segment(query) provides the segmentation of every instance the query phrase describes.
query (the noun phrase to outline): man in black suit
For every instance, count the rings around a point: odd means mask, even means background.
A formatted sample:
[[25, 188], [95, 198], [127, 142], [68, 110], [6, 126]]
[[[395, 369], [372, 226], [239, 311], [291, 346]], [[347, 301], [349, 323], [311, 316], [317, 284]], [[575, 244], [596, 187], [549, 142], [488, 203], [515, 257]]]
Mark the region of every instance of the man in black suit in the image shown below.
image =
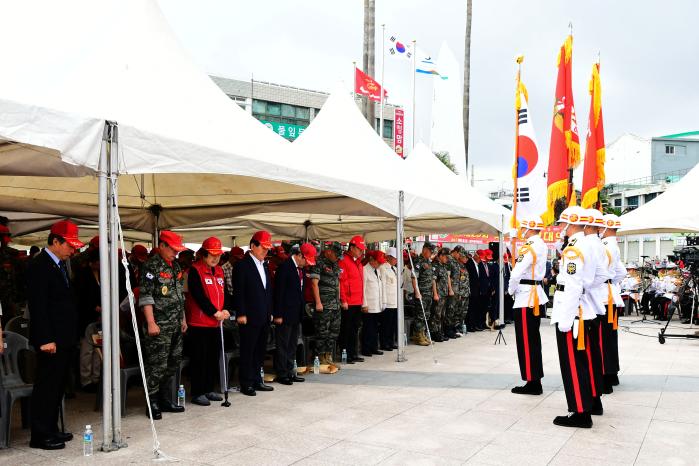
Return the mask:
[[479, 283], [479, 305], [480, 303], [477, 319], [477, 325], [479, 330], [485, 330], [486, 326], [486, 316], [490, 307], [492, 294], [491, 285], [490, 270], [487, 263], [487, 250], [478, 250], [477, 252], [479, 259], [478, 263]]
[[61, 449], [74, 437], [70, 432], [58, 432], [58, 416], [69, 371], [70, 357], [77, 342], [77, 308], [65, 261], [79, 248], [83, 246], [78, 237], [78, 227], [70, 221], [63, 220], [53, 225], [48, 238], [48, 246], [32, 260], [27, 271], [28, 301], [30, 321], [30, 342], [37, 351], [36, 361], [36, 376], [31, 399], [31, 436], [30, 447], [51, 450]]
[[314, 246], [308, 243], [304, 243], [300, 247], [296, 245], [291, 249], [291, 257], [280, 264], [275, 277], [273, 316], [275, 327], [276, 350], [274, 364], [278, 382], [285, 385], [291, 385], [295, 382], [304, 382], [303, 378], [296, 375], [293, 370], [298, 338], [299, 327], [304, 309], [305, 303], [303, 290], [304, 276], [303, 268], [307, 265], [315, 266], [317, 253]]
[[273, 387], [266, 385], [260, 375], [260, 371], [263, 365], [271, 316], [272, 304], [272, 288], [271, 275], [264, 258], [272, 247], [271, 234], [266, 231], [257, 231], [250, 241], [250, 250], [236, 266], [233, 271], [233, 308], [239, 328], [240, 342], [240, 359], [239, 374], [241, 393], [250, 396], [255, 396], [257, 391], [272, 391]]
[[480, 291], [478, 267], [476, 260], [478, 255], [474, 253], [473, 255], [468, 254], [468, 261], [464, 264], [468, 273], [470, 293], [469, 300], [469, 305], [466, 320], [467, 328], [468, 332], [477, 331], [478, 327], [476, 318], [479, 311], [480, 301]]

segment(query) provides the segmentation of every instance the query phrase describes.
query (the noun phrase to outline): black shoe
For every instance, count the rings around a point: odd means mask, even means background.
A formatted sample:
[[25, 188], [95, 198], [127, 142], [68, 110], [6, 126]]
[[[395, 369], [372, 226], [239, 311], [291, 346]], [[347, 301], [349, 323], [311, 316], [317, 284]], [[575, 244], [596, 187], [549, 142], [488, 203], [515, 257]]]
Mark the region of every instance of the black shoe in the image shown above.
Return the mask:
[[605, 394], [609, 394], [613, 393], [613, 387], [611, 375], [604, 375], [603, 378], [603, 393]]
[[346, 363], [344, 364], [355, 364], [355, 359], [350, 359], [348, 358]]
[[392, 349], [396, 350], [394, 349], [398, 349], [398, 345], [394, 345], [393, 344]]
[[208, 398], [204, 395], [199, 395], [198, 397], [192, 398], [191, 403], [201, 406], [209, 406], [212, 404], [211, 403]]
[[393, 351], [393, 347], [387, 346], [381, 346], [380, 349], [384, 351]]
[[242, 387], [240, 391], [240, 393], [241, 393], [248, 396], [256, 396], [256, 392], [254, 388], [251, 386], [247, 386], [249, 387]]
[[[152, 415], [153, 420], [158, 420], [162, 419], [162, 416], [160, 407], [157, 401], [156, 401], [152, 398], [151, 397], [150, 405], [150, 411]], [[146, 416], [149, 417], [150, 415], [149, 411], [147, 408], [146, 410]]]
[[33, 448], [47, 450], [56, 450], [65, 448], [65, 443], [61, 441], [51, 438], [40, 441], [30, 440], [30, 447]]
[[543, 391], [540, 381], [533, 381], [531, 382], [527, 382], [524, 386], [520, 386], [512, 388], [511, 391], [513, 394], [536, 395], [542, 395]]
[[473, 330], [473, 331], [478, 332], [485, 330], [484, 328], [476, 327]]
[[295, 376], [290, 379], [294, 382], [298, 382], [298, 383], [306, 381], [305, 380], [305, 378], [297, 376]]
[[681, 323], [684, 324], [689, 324], [690, 322], [690, 320], [689, 319], [685, 319], [684, 321], [683, 319]]
[[72, 433], [68, 432], [57, 432], [52, 435], [52, 439], [57, 441], [58, 442], [64, 442], [72, 441], [74, 437]]
[[362, 357], [356, 356], [352, 358], [351, 359], [352, 363], [357, 362], [363, 362], [366, 360]]
[[168, 399], [163, 398], [159, 400], [160, 411], [164, 412], [181, 413], [185, 411], [184, 407], [173, 403]]
[[453, 335], [448, 335], [451, 337], [449, 338], [456, 339], [461, 338], [462, 335], [458, 333], [454, 332]]
[[213, 392], [208, 392], [210, 393], [206, 393], [205, 395], [208, 400], [217, 402], [219, 401], [223, 401], [223, 397], [217, 393]]
[[[367, 357], [372, 357], [372, 353], [370, 352], [361, 352], [362, 356]], [[355, 361], [357, 360], [355, 357]]]
[[258, 383], [254, 385], [254, 389], [257, 391], [263, 391], [267, 392], [272, 391], [275, 389], [271, 386], [267, 385], [263, 383]]
[[377, 350], [376, 350], [371, 354], [376, 355], [382, 355], [384, 354], [383, 351]]
[[557, 416], [552, 422], [556, 425], [566, 427], [587, 428], [591, 428], [593, 423], [591, 417], [589, 413], [570, 413], [566, 416]]
[[591, 415], [596, 415], [600, 416], [603, 415], [603, 408], [602, 404], [601, 399], [600, 397], [596, 397], [594, 398], [593, 399], [593, 403], [592, 408], [590, 412]]
[[612, 374], [614, 375], [610, 375], [610, 380], [612, 385], [615, 386], [619, 385], [619, 379], [617, 374]]
[[441, 335], [443, 341], [449, 341], [452, 337], [448, 336], [450, 335], [445, 334], [443, 335]]
[[293, 381], [291, 378], [287, 377], [282, 377], [284, 378], [277, 379], [276, 382], [283, 385], [293, 385]]

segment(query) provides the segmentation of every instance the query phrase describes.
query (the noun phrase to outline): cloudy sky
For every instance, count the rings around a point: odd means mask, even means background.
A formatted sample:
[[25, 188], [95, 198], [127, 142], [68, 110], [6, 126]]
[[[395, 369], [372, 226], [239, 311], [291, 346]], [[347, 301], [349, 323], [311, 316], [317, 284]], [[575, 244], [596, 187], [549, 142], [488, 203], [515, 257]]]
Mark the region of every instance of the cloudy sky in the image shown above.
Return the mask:
[[[620, 0], [616, 1], [590, 0], [583, 2], [568, 0], [474, 0], [472, 45], [470, 161], [475, 164], [476, 178], [499, 180], [480, 183], [483, 190], [496, 187], [509, 178], [513, 147], [515, 56], [525, 54], [523, 76], [530, 95], [530, 112], [533, 116], [541, 152], [547, 152], [556, 75], [556, 55], [572, 21], [574, 34], [573, 81], [576, 107], [582, 140], [586, 131], [589, 100], [587, 89], [592, 64], [600, 53], [606, 137], [608, 144], [627, 131], [647, 137], [699, 129], [699, 90], [699, 63], [696, 59], [699, 43], [695, 18], [699, 18], [699, 2], [691, 0]], [[255, 79], [319, 90], [331, 90], [339, 79], [351, 83], [352, 61], [362, 62], [363, 0], [269, 0], [265, 1], [227, 0], [158, 0], [178, 37], [197, 63], [210, 74], [239, 79]], [[466, 0], [376, 0], [377, 70], [381, 59], [381, 24], [386, 24], [386, 33], [417, 41], [427, 52], [436, 54], [444, 40], [462, 62], [463, 58]], [[410, 69], [404, 62], [387, 59], [385, 84], [392, 103], [410, 106]], [[418, 81], [418, 138], [429, 142], [432, 86], [431, 78], [419, 76]]]

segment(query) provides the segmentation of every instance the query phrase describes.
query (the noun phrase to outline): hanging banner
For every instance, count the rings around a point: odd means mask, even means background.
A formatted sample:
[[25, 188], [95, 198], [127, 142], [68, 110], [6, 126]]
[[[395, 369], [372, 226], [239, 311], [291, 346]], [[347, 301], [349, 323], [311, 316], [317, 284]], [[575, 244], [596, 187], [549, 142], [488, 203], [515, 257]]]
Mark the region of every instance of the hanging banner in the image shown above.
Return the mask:
[[[481, 246], [479, 245], [487, 246], [489, 243], [498, 241], [498, 236], [494, 235], [480, 234], [452, 235], [450, 234], [430, 234], [428, 237], [429, 241], [435, 243], [454, 243]], [[561, 240], [560, 234], [562, 227], [556, 225], [544, 228], [540, 234], [541, 237], [550, 249], [554, 249], [556, 242]], [[523, 240], [517, 240], [517, 248], [524, 244]], [[424, 240], [424, 237], [418, 237], [417, 241]]]
[[404, 158], [404, 110], [401, 108], [396, 108], [394, 115], [394, 149], [396, 153], [400, 156]]

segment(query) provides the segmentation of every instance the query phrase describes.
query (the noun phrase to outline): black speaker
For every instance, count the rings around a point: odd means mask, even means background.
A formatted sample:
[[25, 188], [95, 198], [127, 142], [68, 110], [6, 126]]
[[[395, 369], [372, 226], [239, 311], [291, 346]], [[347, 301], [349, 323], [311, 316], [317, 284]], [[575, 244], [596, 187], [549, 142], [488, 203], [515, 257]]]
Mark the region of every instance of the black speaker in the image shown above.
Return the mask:
[[497, 259], [499, 256], [499, 247], [500, 243], [498, 242], [489, 242], [489, 248], [493, 253], [493, 258], [497, 260]]

